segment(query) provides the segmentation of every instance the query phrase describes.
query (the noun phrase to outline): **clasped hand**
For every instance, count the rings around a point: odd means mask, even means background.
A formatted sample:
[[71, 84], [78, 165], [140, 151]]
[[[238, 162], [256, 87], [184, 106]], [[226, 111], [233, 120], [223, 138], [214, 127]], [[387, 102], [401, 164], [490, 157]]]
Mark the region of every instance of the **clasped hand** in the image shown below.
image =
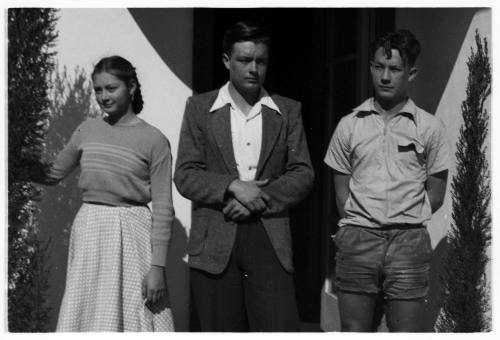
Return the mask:
[[240, 221], [249, 217], [250, 215], [262, 213], [267, 208], [271, 206], [271, 200], [268, 194], [261, 190], [261, 187], [267, 185], [269, 181], [267, 180], [253, 181], [246, 181], [236, 180], [232, 182], [228, 188], [229, 193], [233, 196], [223, 210], [224, 215], [231, 220]]
[[146, 305], [151, 306], [158, 304], [161, 300], [165, 298], [166, 294], [165, 271], [164, 267], [152, 265], [147, 275], [144, 277], [142, 285], [142, 296], [146, 301]]

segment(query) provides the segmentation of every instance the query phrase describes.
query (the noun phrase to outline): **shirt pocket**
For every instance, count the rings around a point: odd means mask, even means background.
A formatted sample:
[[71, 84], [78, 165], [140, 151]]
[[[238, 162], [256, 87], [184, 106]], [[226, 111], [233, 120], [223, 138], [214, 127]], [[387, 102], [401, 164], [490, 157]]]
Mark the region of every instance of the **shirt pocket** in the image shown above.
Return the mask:
[[396, 140], [397, 144], [397, 148], [396, 152], [397, 154], [396, 159], [398, 163], [398, 167], [405, 170], [410, 172], [412, 174], [416, 174], [421, 173], [422, 170], [425, 170], [426, 160], [426, 155], [424, 146], [422, 142], [416, 138], [408, 137], [398, 137]]

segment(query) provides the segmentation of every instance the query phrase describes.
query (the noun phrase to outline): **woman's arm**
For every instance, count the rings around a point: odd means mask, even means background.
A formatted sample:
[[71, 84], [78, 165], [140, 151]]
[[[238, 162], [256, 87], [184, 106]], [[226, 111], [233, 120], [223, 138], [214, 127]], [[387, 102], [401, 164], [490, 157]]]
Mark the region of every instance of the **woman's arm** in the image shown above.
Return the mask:
[[77, 128], [64, 148], [58, 154], [53, 162], [41, 162], [38, 167], [34, 168], [32, 174], [32, 181], [42, 184], [49, 185], [54, 185], [58, 183], [68, 175], [75, 168], [79, 165], [81, 155], [81, 151], [79, 146], [81, 141], [82, 125]]
[[153, 141], [150, 172], [152, 205], [153, 222], [151, 237], [152, 252], [150, 269], [143, 282], [142, 293], [147, 302], [150, 307], [154, 307], [166, 294], [166, 286], [165, 269], [167, 257], [168, 246], [170, 242], [172, 225], [174, 216], [174, 211], [172, 197], [172, 157], [169, 142], [163, 135], [159, 135], [158, 140]]

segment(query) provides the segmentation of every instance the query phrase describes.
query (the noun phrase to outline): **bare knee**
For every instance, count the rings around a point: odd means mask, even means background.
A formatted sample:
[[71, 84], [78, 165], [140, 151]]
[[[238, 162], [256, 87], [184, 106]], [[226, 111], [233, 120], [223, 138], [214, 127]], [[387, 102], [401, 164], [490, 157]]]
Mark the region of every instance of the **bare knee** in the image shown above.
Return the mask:
[[341, 321], [341, 331], [344, 332], [370, 332], [372, 331], [372, 327], [371, 322], [362, 322], [362, 320], [352, 319], [344, 319], [342, 320]]
[[377, 296], [373, 294], [367, 294], [344, 292], [338, 292], [339, 309], [341, 322], [341, 330], [345, 332], [368, 332], [372, 331], [373, 317], [376, 305]]
[[391, 332], [423, 332], [423, 325], [422, 320], [424, 299], [415, 299], [413, 300], [401, 300], [391, 301], [387, 304], [386, 315], [387, 326]]

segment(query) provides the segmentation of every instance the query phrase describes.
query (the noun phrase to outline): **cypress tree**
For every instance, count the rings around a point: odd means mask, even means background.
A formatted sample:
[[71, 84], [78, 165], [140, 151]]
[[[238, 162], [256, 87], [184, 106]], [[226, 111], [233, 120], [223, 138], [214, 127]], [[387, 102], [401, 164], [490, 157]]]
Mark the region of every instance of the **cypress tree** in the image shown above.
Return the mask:
[[444, 290], [442, 310], [435, 328], [441, 332], [471, 332], [488, 331], [491, 327], [487, 313], [490, 309], [489, 288], [485, 271], [489, 260], [487, 252], [491, 238], [491, 220], [489, 206], [491, 195], [489, 177], [489, 170], [484, 143], [487, 136], [489, 117], [484, 105], [491, 92], [491, 70], [486, 39], [481, 40], [480, 36], [476, 29], [476, 51], [472, 48], [467, 64], [469, 72], [467, 82], [466, 97], [461, 106], [463, 121], [457, 146], [457, 173], [452, 180], [452, 225], [447, 237], [448, 250], [444, 264], [444, 271], [441, 279]]
[[8, 326], [10, 332], [39, 332], [47, 330], [50, 307], [47, 303], [45, 293], [48, 286], [48, 271], [46, 264], [49, 244], [41, 242], [37, 234], [36, 207], [34, 203], [40, 196], [40, 189], [30, 181], [35, 169], [39, 169], [44, 148], [44, 142], [49, 114], [47, 92], [49, 88], [48, 77], [54, 66], [54, 54], [51, 50], [57, 36], [55, 30], [56, 10], [43, 8], [10, 8], [8, 12], [8, 256]]

